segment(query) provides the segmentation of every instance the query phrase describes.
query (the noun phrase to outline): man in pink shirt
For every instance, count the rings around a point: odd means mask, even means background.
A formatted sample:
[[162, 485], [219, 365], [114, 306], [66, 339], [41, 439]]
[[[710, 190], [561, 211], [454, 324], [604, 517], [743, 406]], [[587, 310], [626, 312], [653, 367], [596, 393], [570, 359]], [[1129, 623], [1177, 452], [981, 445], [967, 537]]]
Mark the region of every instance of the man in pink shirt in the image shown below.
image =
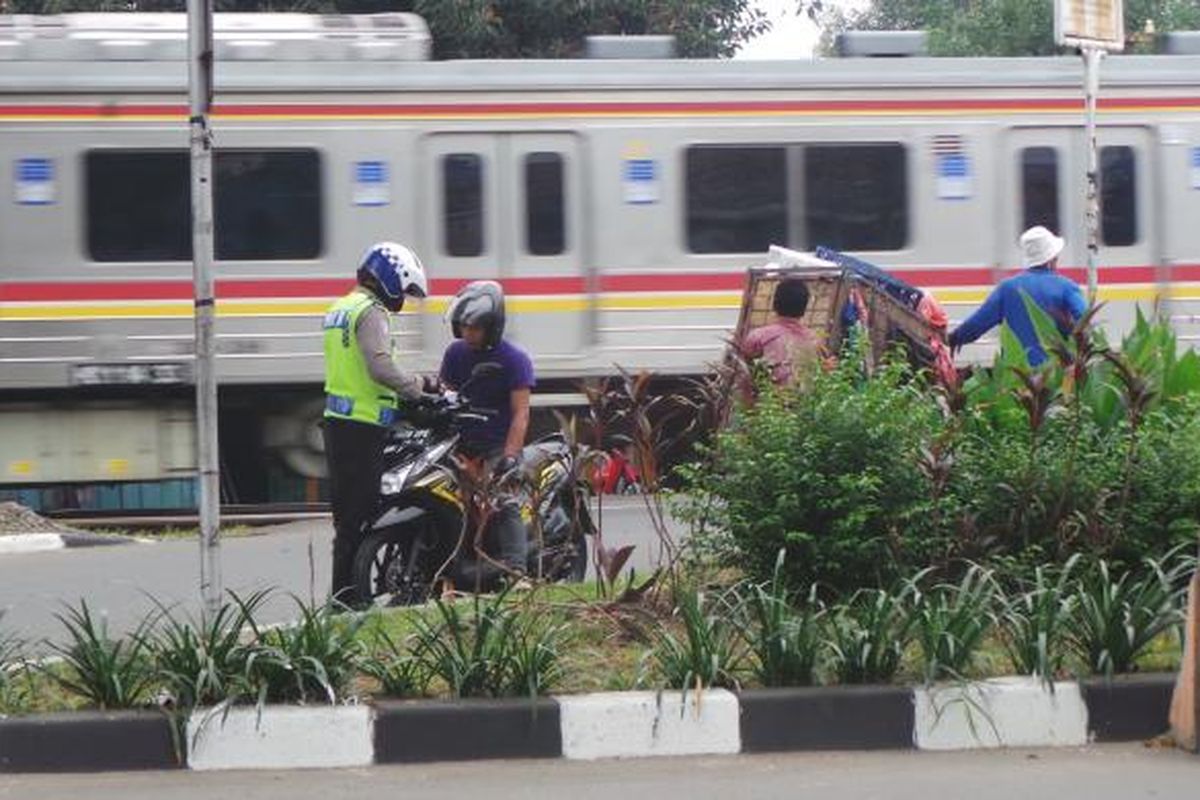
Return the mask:
[[762, 360], [776, 386], [806, 388], [813, 372], [821, 364], [822, 346], [819, 336], [800, 321], [809, 304], [809, 292], [803, 280], [789, 277], [777, 284], [772, 306], [777, 317], [776, 321], [750, 331], [739, 344], [742, 355], [747, 361]]

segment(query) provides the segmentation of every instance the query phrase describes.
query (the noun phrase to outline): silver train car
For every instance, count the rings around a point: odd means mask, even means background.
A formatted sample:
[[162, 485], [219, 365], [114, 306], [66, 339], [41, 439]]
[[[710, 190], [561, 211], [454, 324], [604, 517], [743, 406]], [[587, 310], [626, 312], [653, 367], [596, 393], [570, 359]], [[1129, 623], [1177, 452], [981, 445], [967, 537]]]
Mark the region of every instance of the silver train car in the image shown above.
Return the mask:
[[[770, 243], [808, 252], [821, 244], [858, 254], [933, 292], [959, 320], [1018, 262], [1017, 235], [1030, 224], [1045, 224], [1066, 235], [1065, 272], [1085, 282], [1083, 80], [1079, 59], [865, 59], [794, 62], [660, 60], [428, 61], [429, 31], [413, 16], [217, 15], [215, 162], [217, 334], [226, 500], [313, 499], [317, 492], [322, 364], [320, 314], [348, 286], [363, 249], [380, 238], [404, 241], [421, 253], [432, 279], [432, 297], [407, 309], [393, 329], [401, 360], [415, 369], [434, 370], [450, 336], [440, 316], [448, 298], [468, 280], [499, 278], [511, 299], [511, 334], [535, 356], [541, 404], [568, 402], [574, 381], [624, 368], [693, 375], [718, 356], [736, 319], [745, 268], [762, 262]], [[0, 492], [36, 506], [186, 506], [194, 467], [186, 45], [181, 14], [0, 17], [0, 159], [10, 182], [0, 204]], [[1195, 340], [1200, 279], [1200, 56], [1121, 56], [1104, 61], [1099, 117], [1102, 196], [1100, 295], [1114, 335], [1129, 326], [1135, 303], [1170, 314], [1184, 342]], [[984, 341], [962, 355], [977, 360], [993, 345]]]

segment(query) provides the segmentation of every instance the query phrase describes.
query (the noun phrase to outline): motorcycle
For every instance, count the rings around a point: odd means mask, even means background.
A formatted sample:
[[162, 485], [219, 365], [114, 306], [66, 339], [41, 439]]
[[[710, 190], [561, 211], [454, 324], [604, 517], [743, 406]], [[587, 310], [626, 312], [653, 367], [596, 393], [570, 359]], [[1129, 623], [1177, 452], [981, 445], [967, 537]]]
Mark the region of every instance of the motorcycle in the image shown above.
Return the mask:
[[[385, 446], [377, 509], [371, 516], [354, 558], [353, 576], [359, 599], [373, 603], [410, 606], [427, 600], [440, 580], [448, 580], [455, 588], [491, 590], [508, 575], [487, 555], [476, 552], [478, 515], [467, 498], [479, 485], [456, 452], [464, 425], [487, 419], [493, 412], [471, 406], [468, 383], [456, 397], [452, 392], [435, 403], [416, 409], [409, 423], [393, 428]], [[578, 480], [574, 453], [562, 436], [555, 434], [535, 441], [522, 450], [523, 480], [501, 475], [493, 484], [507, 484], [505, 491], [515, 495], [530, 537], [526, 575], [552, 581], [582, 581], [587, 569], [588, 536], [596, 533], [588, 509], [588, 481]]]

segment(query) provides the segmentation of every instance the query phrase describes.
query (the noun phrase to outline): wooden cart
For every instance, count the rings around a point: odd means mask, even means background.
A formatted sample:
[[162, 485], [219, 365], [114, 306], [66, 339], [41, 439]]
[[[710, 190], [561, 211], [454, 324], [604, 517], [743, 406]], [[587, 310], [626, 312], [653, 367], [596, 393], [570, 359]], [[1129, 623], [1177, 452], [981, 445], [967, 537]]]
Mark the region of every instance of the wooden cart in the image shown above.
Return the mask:
[[944, 364], [948, 358], [944, 317], [931, 319], [922, 302], [931, 303], [923, 291], [907, 284], [881, 269], [854, 257], [823, 248], [814, 256], [773, 246], [766, 266], [750, 268], [735, 337], [738, 342], [751, 330], [775, 320], [772, 304], [776, 287], [784, 279], [798, 277], [806, 282], [811, 299], [802, 322], [823, 336], [828, 351], [836, 355], [841, 349], [851, 325], [865, 331], [869, 337], [871, 365], [878, 363], [889, 349], [899, 347], [915, 366], [937, 369], [940, 356]]

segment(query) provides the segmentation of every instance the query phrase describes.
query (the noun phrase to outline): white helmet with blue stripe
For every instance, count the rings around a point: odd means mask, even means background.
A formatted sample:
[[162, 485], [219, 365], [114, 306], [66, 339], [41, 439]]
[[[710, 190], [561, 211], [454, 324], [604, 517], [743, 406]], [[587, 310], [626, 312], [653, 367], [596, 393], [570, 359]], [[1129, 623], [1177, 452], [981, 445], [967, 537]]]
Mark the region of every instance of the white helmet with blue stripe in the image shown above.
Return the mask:
[[398, 311], [402, 308], [405, 296], [424, 297], [428, 295], [428, 285], [424, 268], [419, 258], [407, 247], [397, 242], [378, 242], [368, 250], [363, 259], [357, 273], [358, 282], [370, 290], [392, 311]]

